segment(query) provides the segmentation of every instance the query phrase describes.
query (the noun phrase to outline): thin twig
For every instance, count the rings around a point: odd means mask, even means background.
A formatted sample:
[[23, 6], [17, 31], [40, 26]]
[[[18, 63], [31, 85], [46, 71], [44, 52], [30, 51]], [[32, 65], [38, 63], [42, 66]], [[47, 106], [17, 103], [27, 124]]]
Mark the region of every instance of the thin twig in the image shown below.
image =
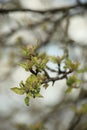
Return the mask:
[[54, 72], [58, 73], [58, 71], [51, 68], [47, 66], [45, 67], [52, 72]]
[[43, 82], [44, 85], [44, 83], [53, 82], [54, 83], [56, 81], [67, 78], [67, 74], [68, 75], [73, 72], [71, 70], [67, 72], [63, 72], [65, 73], [61, 76], [54, 77], [50, 77]]

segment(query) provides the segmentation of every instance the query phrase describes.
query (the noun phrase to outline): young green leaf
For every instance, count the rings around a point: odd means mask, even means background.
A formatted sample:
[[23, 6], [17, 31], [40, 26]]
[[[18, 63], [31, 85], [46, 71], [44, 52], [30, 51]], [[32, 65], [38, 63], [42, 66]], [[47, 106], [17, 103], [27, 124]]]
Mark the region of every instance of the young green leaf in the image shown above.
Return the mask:
[[26, 96], [24, 100], [26, 105], [29, 106], [29, 97], [27, 95], [27, 98]]
[[72, 87], [76, 88], [78, 83], [80, 83], [80, 80], [76, 77], [78, 76], [73, 75], [71, 76], [66, 80], [66, 84], [70, 87]]
[[68, 87], [65, 92], [66, 93], [70, 93], [72, 90], [72, 88], [70, 87]]
[[58, 61], [57, 57], [53, 56], [50, 56], [49, 59], [51, 62], [56, 63], [57, 63], [57, 59]]
[[15, 87], [10, 89], [17, 94], [22, 95], [26, 92], [25, 91], [23, 88], [19, 88]]
[[29, 54], [29, 50], [27, 48], [23, 47], [22, 48], [22, 52], [24, 56], [28, 56]]
[[26, 71], [27, 69], [27, 64], [25, 63], [20, 63], [19, 65], [25, 69]]
[[43, 97], [43, 96], [39, 93], [34, 96], [41, 98]]
[[77, 73], [83, 73], [87, 72], [87, 66], [81, 69], [79, 69], [78, 68]]
[[42, 86], [46, 89], [47, 89], [49, 85], [49, 83], [48, 85], [47, 83]]
[[65, 64], [64, 68], [71, 69], [69, 70], [76, 71], [77, 70], [80, 64], [78, 63], [80, 62], [73, 62], [72, 60], [68, 59], [67, 59], [65, 63]]

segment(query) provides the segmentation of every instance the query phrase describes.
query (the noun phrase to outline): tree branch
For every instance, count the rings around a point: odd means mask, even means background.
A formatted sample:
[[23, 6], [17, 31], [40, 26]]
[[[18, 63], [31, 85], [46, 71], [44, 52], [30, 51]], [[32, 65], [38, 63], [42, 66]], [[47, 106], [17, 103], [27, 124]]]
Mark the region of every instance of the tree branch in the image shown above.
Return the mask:
[[68, 75], [73, 72], [70, 70], [67, 72], [63, 72], [65, 73], [61, 76], [53, 77], [54, 78], [50, 77], [42, 83], [44, 84], [45, 83], [51, 82], [52, 81], [54, 85], [54, 82], [59, 80], [67, 78], [67, 74]]
[[40, 10], [41, 9], [35, 10], [37, 9], [27, 9], [23, 8], [15, 9], [0, 9], [0, 14], [6, 14], [16, 12], [31, 12], [38, 13], [42, 14], [47, 13], [49, 12], [54, 13], [58, 11], [67, 11], [71, 9], [74, 9], [80, 7], [85, 7], [83, 8], [87, 7], [87, 2], [83, 3], [79, 3], [81, 4], [77, 3], [72, 5], [61, 7], [55, 7], [57, 8], [53, 7], [55, 8], [44, 9]]
[[68, 130], [74, 130], [80, 121], [81, 119], [81, 115], [77, 116], [77, 115], [73, 118], [76, 118], [74, 122], [73, 122]]

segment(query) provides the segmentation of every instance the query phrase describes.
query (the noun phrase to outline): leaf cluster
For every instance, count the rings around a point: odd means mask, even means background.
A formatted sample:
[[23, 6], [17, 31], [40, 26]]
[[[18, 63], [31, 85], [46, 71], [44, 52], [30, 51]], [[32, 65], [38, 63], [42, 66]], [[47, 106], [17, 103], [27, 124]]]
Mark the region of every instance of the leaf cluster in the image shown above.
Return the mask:
[[[37, 53], [37, 50], [38, 46], [36, 45], [32, 46], [24, 47], [22, 49], [22, 53], [24, 58], [24, 62], [19, 64], [27, 71], [31, 72], [31, 75], [27, 78], [25, 82], [21, 81], [18, 87], [11, 88], [15, 93], [21, 95], [25, 94], [26, 95], [24, 100], [27, 106], [29, 106], [29, 102], [30, 98], [41, 97], [43, 96], [40, 93], [41, 87], [42, 85], [45, 89], [46, 88], [50, 85], [48, 85], [49, 82], [53, 82], [53, 85], [55, 81], [64, 79], [64, 78], [66, 79], [66, 83], [68, 87], [69, 88], [65, 91], [68, 93], [69, 91], [70, 93], [73, 88], [78, 88], [78, 83], [79, 85], [80, 81], [77, 77], [76, 75], [68, 75], [71, 74], [71, 73], [80, 71], [79, 66], [80, 64], [78, 62], [74, 62], [68, 58], [67, 57], [65, 53], [62, 57], [56, 56], [49, 56], [45, 53]], [[58, 67], [57, 70], [53, 69], [48, 67], [47, 64], [50, 60], [53, 63], [57, 64]], [[49, 71], [57, 73], [57, 76], [52, 78], [53, 77], [50, 77], [47, 70], [51, 70]], [[64, 66], [62, 71], [61, 67], [63, 62]]]

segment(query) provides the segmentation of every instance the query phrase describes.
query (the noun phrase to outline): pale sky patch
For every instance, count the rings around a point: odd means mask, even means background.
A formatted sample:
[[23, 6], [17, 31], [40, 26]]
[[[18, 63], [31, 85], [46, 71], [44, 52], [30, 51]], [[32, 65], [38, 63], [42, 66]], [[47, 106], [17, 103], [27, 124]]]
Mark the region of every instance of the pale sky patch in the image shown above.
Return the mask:
[[75, 41], [76, 42], [80, 43], [81, 44], [87, 44], [87, 19], [85, 17], [81, 16], [77, 16], [75, 17], [70, 20], [70, 24], [68, 33], [71, 39]]

